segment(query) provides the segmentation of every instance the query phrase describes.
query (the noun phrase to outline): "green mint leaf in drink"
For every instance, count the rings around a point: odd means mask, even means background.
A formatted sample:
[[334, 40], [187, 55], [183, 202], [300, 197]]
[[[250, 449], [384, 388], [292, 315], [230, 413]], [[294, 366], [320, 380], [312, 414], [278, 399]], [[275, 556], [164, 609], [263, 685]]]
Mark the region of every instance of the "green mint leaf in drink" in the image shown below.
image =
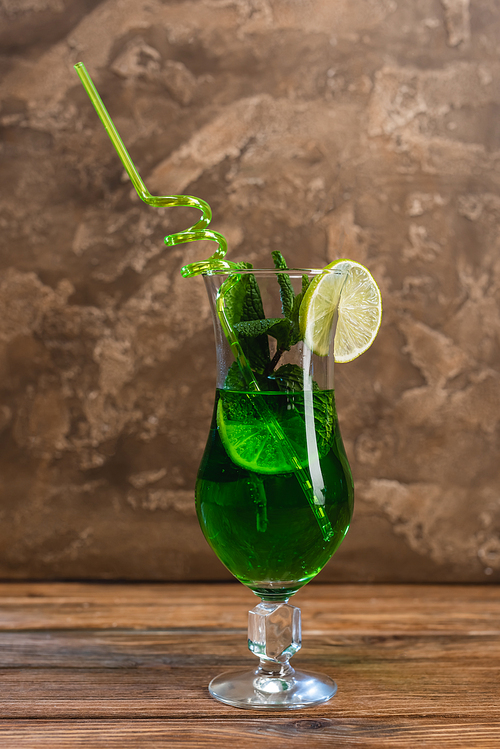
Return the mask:
[[[313, 383], [314, 413], [315, 429], [319, 444], [326, 446], [331, 446], [335, 437], [335, 430], [337, 419], [334, 396], [334, 391], [321, 391], [315, 383]], [[302, 411], [303, 403], [298, 403], [297, 410], [305, 420], [305, 413]]]
[[276, 339], [278, 348], [285, 350], [289, 348], [289, 341], [292, 324], [290, 320], [286, 318], [266, 318], [258, 320], [246, 321], [234, 324], [234, 328], [240, 340], [248, 338], [255, 338], [265, 333], [272, 336]]
[[263, 305], [259, 287], [256, 279], [253, 274], [250, 274], [245, 277], [246, 281], [246, 292], [243, 301], [243, 307], [241, 320], [256, 320], [265, 318]]
[[269, 344], [267, 334], [263, 334], [253, 338], [241, 339], [240, 343], [244, 353], [251, 367], [255, 374], [262, 374], [266, 369], [270, 361], [269, 348]]
[[[249, 276], [242, 275], [239, 283], [235, 284], [232, 288], [228, 290], [224, 297], [225, 312], [232, 326], [236, 323], [243, 319], [243, 311], [244, 303], [248, 288], [248, 282]], [[247, 270], [253, 267], [251, 263], [242, 262], [237, 264], [238, 270]]]
[[283, 352], [289, 350], [291, 347], [291, 336], [293, 327], [291, 321], [287, 318], [280, 319], [269, 329], [268, 334], [274, 337], [277, 343], [277, 350]]
[[[302, 290], [296, 295], [288, 275], [282, 274], [277, 275], [280, 288], [280, 294], [283, 314], [290, 322], [289, 334], [283, 345], [279, 347], [283, 350], [288, 350], [303, 338], [299, 325], [299, 313], [300, 307], [304, 294], [308, 287], [309, 283], [308, 276], [302, 275]], [[272, 256], [276, 268], [280, 270], [288, 270], [288, 266], [282, 254], [278, 251], [273, 251]]]
[[236, 361], [234, 361], [229, 368], [225, 379], [224, 388], [225, 389], [237, 391], [244, 391], [246, 388], [246, 384], [241, 371], [240, 367]]
[[282, 392], [299, 392], [303, 390], [303, 370], [299, 365], [293, 364], [285, 364], [280, 367], [268, 377], [277, 383], [278, 389]]
[[270, 331], [273, 327], [287, 321], [282, 318], [266, 318], [263, 319], [244, 321], [237, 323], [233, 326], [238, 335], [239, 338], [253, 338], [265, 333], [271, 334]]
[[[283, 315], [289, 319], [291, 316], [292, 308], [295, 297], [294, 290], [288, 275], [284, 274], [277, 274], [278, 282], [280, 286], [280, 293]], [[281, 270], [288, 270], [288, 266], [282, 254], [278, 251], [273, 251], [272, 256], [276, 269]]]
[[[224, 384], [224, 390], [230, 390], [242, 392], [246, 391], [247, 387], [239, 366], [237, 362], [233, 362], [228, 370]], [[257, 373], [255, 376], [258, 383], [259, 387], [262, 392], [279, 392], [285, 388], [279, 386], [277, 381], [271, 377], [267, 377], [266, 375]]]

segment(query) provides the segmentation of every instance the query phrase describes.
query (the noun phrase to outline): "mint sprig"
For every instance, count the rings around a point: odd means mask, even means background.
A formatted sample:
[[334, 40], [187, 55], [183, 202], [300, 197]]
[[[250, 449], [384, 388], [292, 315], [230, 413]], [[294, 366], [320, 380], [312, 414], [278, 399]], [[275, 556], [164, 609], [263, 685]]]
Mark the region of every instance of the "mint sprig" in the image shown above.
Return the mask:
[[[287, 325], [279, 328], [280, 336], [274, 336], [272, 329], [269, 334], [276, 337], [277, 343], [276, 351], [269, 365], [264, 372], [268, 376], [274, 371], [284, 352], [290, 350], [290, 348], [302, 339], [299, 327], [299, 312], [302, 299], [309, 282], [305, 275], [302, 279], [302, 289], [300, 293], [296, 295], [288, 275], [284, 273], [277, 273], [277, 277], [280, 288], [280, 294], [282, 305], [283, 319], [287, 321]], [[279, 251], [273, 251], [272, 255], [275, 266], [277, 270], [289, 270], [285, 260]]]
[[[266, 318], [256, 277], [251, 273], [243, 274], [239, 283], [229, 290], [225, 297], [225, 311], [258, 382], [263, 381], [267, 390], [281, 390], [296, 391], [302, 389], [302, 375], [282, 367], [278, 370], [282, 375], [273, 375], [283, 354], [302, 339], [299, 327], [299, 310], [305, 292], [309, 284], [307, 276], [302, 276], [302, 290], [296, 295], [288, 274], [278, 272], [276, 276], [280, 289], [280, 294], [283, 318]], [[229, 389], [244, 389], [244, 384], [238, 367], [231, 366], [227, 376], [225, 386]], [[287, 271], [288, 267], [283, 255], [278, 251], [272, 251], [273, 263], [277, 271]], [[276, 351], [271, 359], [269, 345], [269, 335], [276, 340]], [[249, 263], [239, 263], [237, 267], [241, 270], [251, 270], [253, 266]], [[302, 374], [301, 368], [294, 365], [285, 365], [285, 367], [295, 366]]]

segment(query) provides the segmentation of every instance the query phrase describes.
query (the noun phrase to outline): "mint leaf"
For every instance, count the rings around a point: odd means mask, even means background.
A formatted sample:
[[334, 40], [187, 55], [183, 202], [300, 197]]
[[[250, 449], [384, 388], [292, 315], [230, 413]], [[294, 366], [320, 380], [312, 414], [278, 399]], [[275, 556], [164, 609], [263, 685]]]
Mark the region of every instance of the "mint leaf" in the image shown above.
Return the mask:
[[286, 318], [281, 318], [269, 329], [268, 334], [273, 336], [277, 342], [277, 351], [283, 352], [289, 350], [292, 344], [291, 345], [290, 339], [293, 325], [290, 320]]
[[255, 337], [264, 333], [269, 333], [270, 328], [284, 321], [282, 318], [267, 318], [257, 320], [243, 321], [234, 325], [234, 328], [239, 337], [243, 337], [250, 338]]
[[336, 413], [334, 395], [333, 390], [329, 391], [318, 391], [313, 386], [313, 405], [315, 421], [315, 430], [318, 437], [319, 446], [324, 445], [329, 447], [333, 444], [335, 433], [335, 427], [337, 418]]
[[240, 391], [244, 391], [246, 388], [246, 384], [244, 379], [240, 368], [237, 362], [235, 360], [229, 368], [226, 377], [224, 385], [225, 389]]
[[252, 370], [257, 374], [263, 373], [270, 361], [269, 346], [267, 334], [264, 334], [254, 338], [241, 339], [240, 344]]
[[285, 392], [298, 392], [303, 390], [303, 371], [300, 366], [293, 364], [284, 364], [270, 376], [270, 379], [274, 379], [276, 382], [280, 391]]
[[[278, 282], [280, 286], [280, 294], [282, 305], [282, 310], [285, 317], [290, 318], [295, 295], [289, 276], [285, 274], [277, 274]], [[282, 255], [279, 251], [273, 251], [272, 255], [276, 270], [288, 270], [288, 267]]]
[[235, 324], [234, 328], [239, 338], [254, 338], [264, 333], [266, 333], [276, 338], [278, 348], [282, 349], [289, 348], [288, 343], [292, 326], [291, 321], [285, 318], [268, 318], [259, 320], [245, 321]]
[[[225, 311], [229, 321], [232, 326], [243, 318], [243, 313], [244, 303], [247, 291], [250, 275], [242, 275], [237, 283], [224, 294], [224, 303]], [[251, 263], [242, 262], [237, 264], [238, 269], [250, 269], [253, 267]]]
[[290, 347], [294, 345], [299, 341], [303, 339], [299, 327], [299, 314], [300, 306], [304, 295], [303, 291], [296, 295], [294, 300], [290, 317], [291, 326], [290, 331], [290, 339], [289, 341]]
[[241, 320], [256, 320], [264, 318], [265, 316], [259, 287], [254, 275], [250, 274], [241, 279], [246, 282], [245, 295], [243, 301], [243, 306]]

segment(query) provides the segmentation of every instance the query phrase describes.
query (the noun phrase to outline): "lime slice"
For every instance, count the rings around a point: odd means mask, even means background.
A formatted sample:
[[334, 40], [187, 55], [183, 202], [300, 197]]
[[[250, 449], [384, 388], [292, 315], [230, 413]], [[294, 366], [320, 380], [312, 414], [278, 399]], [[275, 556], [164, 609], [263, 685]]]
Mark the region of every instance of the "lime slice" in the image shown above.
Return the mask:
[[301, 334], [309, 348], [318, 356], [325, 356], [329, 353], [331, 332], [335, 314], [338, 307], [338, 316], [334, 344], [334, 360], [341, 363], [351, 361], [366, 351], [374, 341], [380, 326], [382, 313], [382, 303], [380, 291], [372, 276], [366, 268], [355, 261], [343, 259], [334, 262], [327, 266], [322, 273], [313, 279], [304, 295], [299, 312], [299, 323]]
[[[292, 461], [297, 459], [300, 466], [305, 467], [308, 462], [308, 456], [304, 417], [304, 398], [302, 393], [293, 395], [282, 393], [273, 395], [258, 393], [247, 393], [231, 391], [222, 391], [217, 408], [217, 426], [220, 437], [226, 451], [235, 464], [245, 469], [263, 474], [275, 474], [295, 472], [298, 466]], [[335, 416], [333, 397], [331, 392], [314, 394], [314, 411], [316, 440], [319, 456], [325, 455], [330, 449]], [[283, 438], [288, 442], [287, 449], [282, 446]], [[277, 434], [277, 428], [281, 434]]]
[[[252, 404], [253, 395], [241, 393], [225, 393], [219, 402], [217, 409], [217, 425], [222, 442], [229, 456], [235, 464], [250, 471], [266, 474], [288, 473], [294, 471], [294, 466], [283, 452], [278, 441], [272, 431], [268, 427], [265, 419], [259, 416], [257, 404]], [[306, 466], [307, 454], [304, 433], [304, 423], [298, 413], [293, 413], [280, 423], [301, 465]]]

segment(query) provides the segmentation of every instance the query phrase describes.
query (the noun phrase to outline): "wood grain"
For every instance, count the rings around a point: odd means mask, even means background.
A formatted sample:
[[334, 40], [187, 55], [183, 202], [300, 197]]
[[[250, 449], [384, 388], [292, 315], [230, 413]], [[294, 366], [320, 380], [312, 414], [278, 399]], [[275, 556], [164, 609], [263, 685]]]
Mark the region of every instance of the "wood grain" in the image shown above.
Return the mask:
[[[120, 628], [132, 629], [185, 628], [246, 629], [247, 611], [259, 601], [249, 590], [237, 583], [212, 584], [0, 583], [0, 630], [17, 629], [97, 629]], [[411, 633], [489, 632], [493, 634], [500, 634], [500, 597], [496, 585], [345, 585], [311, 584], [294, 596], [294, 603], [302, 608], [304, 632], [327, 633], [332, 631], [374, 633], [389, 631]]]
[[285, 749], [289, 747], [305, 747], [309, 749], [340, 749], [346, 747], [370, 749], [407, 749], [418, 746], [452, 749], [499, 749], [500, 722], [490, 720], [472, 725], [467, 718], [458, 720], [417, 718], [410, 720], [358, 719], [342, 720], [311, 717], [268, 718], [256, 717], [201, 720], [110, 720], [26, 721], [0, 721], [0, 745], [22, 749], [73, 749], [81, 747], [96, 749], [134, 749], [141, 746], [150, 749], [220, 749], [224, 747]]
[[267, 713], [235, 710], [211, 699], [206, 688], [210, 679], [221, 671], [254, 666], [255, 660], [246, 649], [246, 612], [257, 600], [240, 585], [96, 584], [0, 583], [0, 747], [143, 747], [224, 748], [236, 744], [243, 747], [285, 746], [330, 747], [409, 747], [419, 744], [457, 749], [500, 747], [500, 601], [495, 586], [425, 586], [313, 585], [296, 595], [304, 620], [303, 649], [294, 659], [295, 667], [327, 673], [338, 681], [339, 693], [330, 703], [308, 711]]

